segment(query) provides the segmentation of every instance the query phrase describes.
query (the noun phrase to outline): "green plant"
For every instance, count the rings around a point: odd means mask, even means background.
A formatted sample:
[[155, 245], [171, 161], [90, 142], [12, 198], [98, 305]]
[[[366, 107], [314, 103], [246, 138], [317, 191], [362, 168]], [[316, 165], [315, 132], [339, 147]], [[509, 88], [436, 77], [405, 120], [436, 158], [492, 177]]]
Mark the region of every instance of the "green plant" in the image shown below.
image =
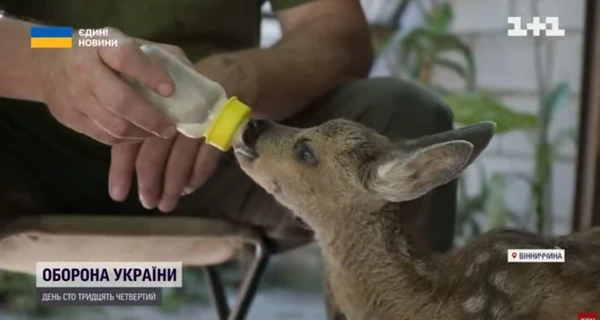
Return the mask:
[[26, 274], [7, 272], [0, 272], [0, 301], [7, 310], [18, 313], [35, 316], [49, 315], [51, 313], [49, 308], [41, 306], [37, 303], [36, 282], [35, 277]]
[[[399, 63], [406, 68], [406, 72], [409, 77], [417, 80], [427, 86], [432, 86], [433, 68], [438, 67], [446, 68], [457, 74], [466, 81], [467, 87], [472, 87], [475, 82], [475, 63], [472, 51], [466, 42], [450, 32], [451, 23], [454, 17], [453, 9], [450, 3], [442, 3], [427, 11], [421, 1], [416, 1], [425, 20], [424, 24], [409, 31], [400, 37], [398, 57]], [[456, 60], [448, 57], [447, 53], [457, 53], [462, 59]]]
[[[534, 42], [534, 54], [539, 103], [537, 115], [520, 112], [506, 106], [490, 95], [475, 89], [475, 58], [468, 45], [457, 36], [449, 32], [453, 15], [451, 3], [436, 4], [429, 13], [421, 0], [413, 0], [418, 4], [425, 19], [425, 24], [406, 33], [400, 39], [399, 61], [406, 67], [405, 75], [441, 93], [454, 113], [456, 122], [465, 125], [488, 120], [496, 122], [498, 134], [521, 130], [534, 134], [532, 145], [535, 151], [533, 175], [527, 175], [510, 173], [494, 175], [491, 179], [481, 176], [482, 188], [477, 195], [469, 197], [465, 194], [464, 177], [459, 182], [460, 201], [459, 206], [459, 233], [466, 230], [474, 234], [479, 233], [481, 228], [477, 220], [482, 211], [488, 215], [490, 226], [503, 226], [507, 221], [500, 216], [506, 216], [513, 220], [519, 220], [513, 212], [507, 211], [499, 194], [503, 187], [504, 181], [516, 177], [526, 182], [531, 190], [530, 221], [538, 233], [546, 233], [552, 231], [552, 218], [547, 214], [552, 212], [550, 191], [552, 186], [552, 164], [559, 150], [564, 144], [576, 141], [577, 130], [573, 128], [564, 129], [554, 137], [550, 136], [549, 129], [556, 113], [565, 105], [571, 93], [566, 83], [560, 83], [551, 87], [549, 82], [552, 65], [552, 50], [544, 48], [543, 37], [535, 37]], [[448, 69], [465, 81], [465, 89], [458, 91], [448, 90], [435, 85], [432, 80], [434, 67], [442, 67]], [[538, 14], [538, 0], [531, 1], [533, 16]], [[520, 221], [516, 224], [525, 229], [527, 222]], [[545, 56], [542, 49], [547, 49]]]
[[[505, 186], [510, 177], [502, 173], [496, 173], [490, 176], [482, 165], [480, 165], [478, 175], [480, 188], [476, 194], [472, 195], [467, 195], [466, 180], [466, 175], [473, 172], [466, 172], [459, 180], [458, 197], [459, 201], [457, 206], [456, 241], [459, 245], [463, 244], [471, 237], [479, 235], [487, 228], [500, 228], [509, 225], [524, 229], [528, 228], [527, 222], [516, 213], [507, 207], [504, 200], [504, 194]], [[481, 221], [487, 218], [487, 225], [483, 226]]]
[[[476, 90], [475, 86], [476, 72], [474, 55], [469, 45], [461, 38], [451, 32], [451, 25], [454, 18], [453, 6], [448, 2], [434, 4], [431, 10], [427, 10], [422, 1], [413, 0], [419, 7], [424, 20], [424, 24], [404, 33], [398, 39], [398, 60], [404, 69], [403, 75], [439, 93], [453, 111], [455, 122], [460, 125], [467, 125], [483, 121], [494, 121], [497, 125], [497, 135], [518, 130], [532, 130], [539, 127], [539, 121], [534, 114], [516, 111], [510, 108], [488, 93]], [[515, 213], [507, 209], [504, 203], [503, 192], [506, 178], [505, 174], [497, 173], [489, 179], [482, 168], [479, 173], [481, 188], [476, 195], [466, 196], [465, 175], [459, 179], [459, 195], [457, 233], [458, 239], [479, 234], [483, 228], [480, 224], [482, 214], [488, 218], [488, 227], [502, 227], [508, 222], [524, 228], [524, 224]], [[464, 80], [464, 90], [450, 90], [432, 83], [436, 68], [445, 68]]]
[[497, 100], [487, 93], [474, 91], [476, 92], [453, 92], [446, 95], [445, 100], [454, 113], [455, 118], [455, 122], [464, 125], [474, 124], [483, 121], [494, 121], [497, 125], [496, 130], [496, 134], [501, 134], [511, 132], [517, 130], [532, 130], [539, 127], [539, 120], [535, 115], [523, 112], [519, 112], [512, 109]]
[[[522, 129], [528, 130], [537, 128], [539, 124], [536, 115], [516, 111], [508, 107], [489, 94], [475, 89], [476, 72], [474, 55], [469, 45], [458, 36], [452, 33], [450, 29], [454, 15], [451, 3], [447, 2], [440, 3], [429, 11], [425, 9], [422, 1], [414, 0], [418, 4], [425, 21], [423, 25], [415, 28], [405, 33], [400, 37], [398, 49], [398, 59], [402, 66], [406, 68], [405, 75], [442, 94], [453, 112], [457, 123], [466, 125], [482, 121], [494, 121], [497, 125], [497, 134]], [[432, 81], [435, 67], [446, 68], [465, 81], [465, 90], [454, 91], [435, 85]]]
[[[480, 234], [482, 227], [479, 222], [483, 214], [487, 215], [489, 227], [500, 227], [506, 224], [514, 224], [522, 228], [527, 228], [528, 223], [534, 225], [537, 232], [542, 233], [552, 231], [552, 219], [547, 215], [551, 210], [552, 164], [560, 148], [566, 143], [575, 141], [577, 132], [575, 128], [567, 128], [554, 137], [549, 136], [549, 128], [555, 114], [565, 105], [570, 93], [568, 85], [562, 82], [550, 88], [549, 83], [552, 62], [552, 51], [547, 49], [547, 55], [543, 55], [544, 44], [542, 37], [535, 37], [535, 66], [539, 101], [538, 114], [519, 112], [505, 105], [488, 93], [477, 90], [475, 83], [476, 76], [475, 57], [467, 43], [451, 31], [451, 26], [454, 16], [452, 4], [448, 2], [430, 1], [431, 9], [427, 9], [423, 0], [412, 0], [417, 4], [424, 19], [424, 24], [399, 35], [397, 59], [402, 67], [402, 74], [441, 94], [454, 113], [456, 124], [467, 125], [482, 121], [494, 121], [497, 125], [496, 135], [516, 131], [525, 131], [534, 135], [532, 146], [535, 152], [533, 174], [497, 173], [489, 179], [481, 169], [479, 173], [482, 187], [476, 195], [466, 196], [464, 176], [459, 179], [459, 197], [457, 235], [461, 236]], [[526, 182], [531, 190], [530, 214], [528, 221], [523, 221], [513, 212], [507, 210], [502, 197], [504, 184], [516, 177]], [[464, 90], [449, 90], [433, 83], [434, 73], [439, 68], [445, 68], [464, 80]], [[537, 15], [537, 0], [532, 2], [532, 14]]]
[[[551, 232], [551, 217], [547, 217], [547, 213], [551, 213], [551, 198], [550, 194], [552, 185], [552, 163], [558, 149], [561, 145], [561, 134], [556, 140], [552, 141], [549, 135], [549, 127], [552, 122], [553, 116], [559, 108], [565, 105], [565, 100], [570, 95], [568, 85], [562, 83], [547, 92], [543, 89], [540, 89], [540, 104], [539, 108], [540, 126], [536, 143], [534, 176], [531, 182], [534, 208], [536, 215], [536, 230], [540, 233]], [[537, 56], [536, 59], [541, 59]]]
[[209, 302], [209, 294], [207, 289], [207, 285], [203, 276], [202, 271], [198, 268], [184, 268], [183, 273], [183, 282], [185, 285], [181, 288], [163, 288], [162, 293], [162, 305], [158, 308], [162, 311], [168, 313], [177, 313], [184, 304], [191, 303], [198, 303], [205, 304]]

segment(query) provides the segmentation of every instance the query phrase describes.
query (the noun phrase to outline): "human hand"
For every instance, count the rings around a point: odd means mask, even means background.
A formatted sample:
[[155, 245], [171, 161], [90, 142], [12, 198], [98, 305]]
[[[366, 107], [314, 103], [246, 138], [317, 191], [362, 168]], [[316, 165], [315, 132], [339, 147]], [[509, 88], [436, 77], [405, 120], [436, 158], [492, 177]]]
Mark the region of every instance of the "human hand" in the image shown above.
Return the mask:
[[54, 117], [60, 122], [70, 128], [106, 144], [115, 144], [153, 137], [171, 138], [178, 132], [166, 114], [153, 106], [140, 95], [122, 76], [134, 79], [163, 96], [170, 96], [174, 90], [174, 83], [165, 68], [159, 61], [144, 54], [139, 48], [140, 44], [136, 39], [131, 38], [114, 29], [110, 29], [109, 38], [117, 40], [118, 46], [90, 48], [75, 47], [70, 50], [53, 50], [43, 54], [37, 62], [41, 71], [43, 87], [43, 102], [47, 104]]
[[[174, 138], [168, 139], [149, 138], [140, 143], [113, 145], [111, 155], [111, 163], [109, 175], [109, 194], [114, 201], [123, 201], [129, 194], [134, 171], [137, 177], [139, 198], [143, 206], [148, 209], [158, 208], [164, 212], [172, 211], [177, 205], [181, 197], [198, 189], [215, 171], [222, 156], [222, 152], [211, 146], [204, 143], [204, 139], [193, 139], [177, 134]], [[222, 85], [230, 95], [242, 94], [248, 91], [239, 86], [239, 77], [229, 71], [230, 65], [217, 57], [208, 57], [196, 63], [193, 68]], [[185, 63], [191, 64], [182, 52], [173, 52], [183, 59]]]
[[119, 144], [112, 147], [109, 177], [109, 194], [114, 201], [122, 201], [129, 195], [134, 169], [136, 173], [140, 201], [146, 209], [153, 209], [157, 207], [164, 212], [172, 211], [177, 205], [181, 197], [192, 192], [201, 186], [215, 171], [222, 154], [218, 149], [204, 143], [204, 139], [192, 139], [178, 134], [172, 139], [149, 138], [140, 143]]

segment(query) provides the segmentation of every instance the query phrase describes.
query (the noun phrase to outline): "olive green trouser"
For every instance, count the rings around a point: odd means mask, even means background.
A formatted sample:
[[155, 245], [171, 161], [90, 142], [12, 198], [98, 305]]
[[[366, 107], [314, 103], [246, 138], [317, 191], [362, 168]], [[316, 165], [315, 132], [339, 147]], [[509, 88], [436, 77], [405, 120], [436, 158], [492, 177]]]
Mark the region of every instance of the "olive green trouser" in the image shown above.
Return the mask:
[[[11, 192], [18, 195], [10, 200], [14, 205], [33, 208], [30, 212], [50, 212], [125, 215], [142, 215], [161, 214], [157, 211], [149, 211], [141, 207], [135, 188], [126, 201], [121, 203], [113, 202], [108, 195], [108, 172], [110, 161], [110, 152], [108, 147], [67, 129], [55, 121], [43, 105], [7, 100], [0, 100], [0, 158], [11, 168], [4, 175], [19, 176], [18, 182], [0, 189], [0, 205], [2, 193]], [[317, 125], [334, 118], [345, 118], [362, 123], [393, 139], [416, 137], [452, 129], [452, 114], [437, 97], [415, 84], [388, 78], [373, 78], [343, 85], [322, 98], [286, 124], [301, 127]], [[219, 217], [253, 224], [262, 228], [276, 250], [283, 250], [307, 243], [311, 240], [311, 233], [285, 209], [276, 203], [273, 198], [255, 184], [240, 170], [231, 154], [227, 154], [214, 176], [196, 192], [183, 198], [175, 212], [168, 215], [189, 215]], [[430, 196], [427, 221], [427, 235], [431, 247], [439, 252], [451, 248], [454, 228], [456, 197], [456, 183], [452, 182], [435, 190]], [[18, 201], [31, 203], [24, 206]]]

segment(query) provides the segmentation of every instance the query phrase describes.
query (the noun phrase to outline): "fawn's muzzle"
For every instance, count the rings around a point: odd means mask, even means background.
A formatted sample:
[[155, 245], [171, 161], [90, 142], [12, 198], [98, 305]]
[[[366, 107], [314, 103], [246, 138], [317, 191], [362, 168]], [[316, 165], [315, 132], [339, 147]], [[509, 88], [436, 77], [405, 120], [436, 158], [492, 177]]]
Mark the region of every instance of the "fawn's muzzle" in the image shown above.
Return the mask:
[[269, 125], [268, 121], [260, 120], [251, 120], [247, 125], [242, 135], [242, 139], [247, 148], [255, 149], [256, 143], [260, 135], [268, 129]]

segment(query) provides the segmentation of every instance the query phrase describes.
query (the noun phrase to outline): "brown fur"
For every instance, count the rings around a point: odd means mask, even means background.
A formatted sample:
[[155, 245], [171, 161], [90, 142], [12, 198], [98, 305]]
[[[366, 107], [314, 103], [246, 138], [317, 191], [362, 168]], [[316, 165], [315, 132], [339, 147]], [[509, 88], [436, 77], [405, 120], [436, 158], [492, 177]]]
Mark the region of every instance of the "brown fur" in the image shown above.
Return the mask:
[[[453, 179], [485, 149], [493, 134], [494, 124], [485, 123], [416, 140], [394, 143], [370, 129], [349, 121], [335, 120], [314, 128], [302, 130], [268, 123], [249, 143], [240, 140], [235, 143], [236, 155], [243, 170], [254, 180], [305, 221], [314, 231], [324, 257], [327, 276], [327, 285], [337, 305], [349, 320], [492, 319], [496, 320], [541, 319], [574, 319], [578, 312], [600, 312], [600, 228], [566, 237], [550, 239], [515, 231], [492, 231], [474, 240], [464, 247], [445, 255], [435, 255], [427, 249], [423, 235], [418, 226], [424, 193]], [[507, 263], [507, 249], [551, 248], [565, 248], [566, 263]]]

